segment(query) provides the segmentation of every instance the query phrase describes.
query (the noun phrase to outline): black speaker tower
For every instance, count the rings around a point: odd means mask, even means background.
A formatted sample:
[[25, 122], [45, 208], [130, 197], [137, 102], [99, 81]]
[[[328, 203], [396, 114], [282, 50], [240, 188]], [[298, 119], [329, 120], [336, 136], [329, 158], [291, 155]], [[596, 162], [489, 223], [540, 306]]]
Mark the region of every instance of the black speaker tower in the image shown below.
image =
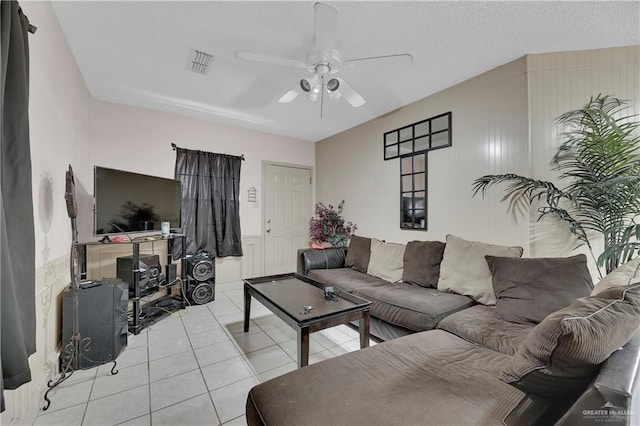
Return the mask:
[[190, 304], [205, 304], [215, 300], [215, 258], [210, 257], [205, 251], [196, 255], [186, 257], [187, 274], [186, 296]]

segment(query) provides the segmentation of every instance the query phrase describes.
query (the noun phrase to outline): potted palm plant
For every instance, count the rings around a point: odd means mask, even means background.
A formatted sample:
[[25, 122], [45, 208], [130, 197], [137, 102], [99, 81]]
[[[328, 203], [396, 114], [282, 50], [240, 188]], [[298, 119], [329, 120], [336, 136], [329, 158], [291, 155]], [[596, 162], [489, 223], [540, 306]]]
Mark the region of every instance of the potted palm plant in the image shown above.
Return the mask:
[[[551, 162], [552, 169], [560, 173], [559, 179], [567, 182], [566, 186], [560, 187], [551, 182], [534, 179], [513, 174], [487, 175], [476, 179], [473, 184], [473, 196], [480, 192], [484, 195], [489, 187], [502, 183], [508, 183], [502, 201], [509, 201], [509, 211], [522, 201], [537, 205], [538, 220], [545, 216], [552, 216], [566, 223], [577, 240], [577, 246], [586, 245], [599, 268], [604, 267], [607, 273], [640, 254], [640, 143], [637, 115], [626, 115], [627, 103], [614, 97], [599, 95], [593, 98], [582, 108], [565, 113], [557, 119], [558, 123], [568, 126], [569, 130], [563, 134], [563, 140]], [[590, 239], [596, 236], [604, 239], [604, 250], [596, 259]]]

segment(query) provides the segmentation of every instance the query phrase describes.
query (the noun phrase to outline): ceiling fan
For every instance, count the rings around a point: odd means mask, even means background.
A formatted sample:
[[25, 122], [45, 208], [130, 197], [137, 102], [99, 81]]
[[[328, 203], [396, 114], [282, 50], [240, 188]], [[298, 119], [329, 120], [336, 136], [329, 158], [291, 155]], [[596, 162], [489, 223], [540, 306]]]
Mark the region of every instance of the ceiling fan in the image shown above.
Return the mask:
[[320, 97], [321, 105], [321, 116], [325, 92], [333, 101], [343, 97], [353, 107], [362, 106], [366, 101], [354, 88], [343, 79], [336, 75], [340, 70], [352, 68], [357, 69], [363, 65], [371, 65], [377, 68], [389, 65], [397, 67], [410, 66], [413, 59], [410, 54], [398, 54], [351, 59], [343, 61], [340, 54], [335, 48], [339, 14], [337, 9], [329, 5], [318, 2], [314, 4], [315, 30], [315, 49], [307, 55], [305, 62], [297, 60], [258, 53], [239, 50], [235, 50], [235, 57], [242, 60], [265, 63], [307, 70], [311, 74], [308, 78], [303, 78], [277, 100], [281, 103], [290, 103], [302, 93], [306, 93], [308, 99], [315, 103]]

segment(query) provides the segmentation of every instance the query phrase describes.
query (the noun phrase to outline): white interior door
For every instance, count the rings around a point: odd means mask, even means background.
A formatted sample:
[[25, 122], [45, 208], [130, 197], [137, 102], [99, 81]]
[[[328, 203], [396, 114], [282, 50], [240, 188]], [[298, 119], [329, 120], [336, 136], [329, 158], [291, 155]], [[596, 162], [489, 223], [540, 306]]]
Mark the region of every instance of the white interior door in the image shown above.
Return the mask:
[[296, 272], [296, 259], [297, 249], [309, 247], [308, 226], [309, 220], [312, 215], [311, 202], [311, 169], [265, 163], [265, 181], [264, 222], [263, 227], [265, 239], [264, 249], [265, 269], [265, 274], [269, 275]]

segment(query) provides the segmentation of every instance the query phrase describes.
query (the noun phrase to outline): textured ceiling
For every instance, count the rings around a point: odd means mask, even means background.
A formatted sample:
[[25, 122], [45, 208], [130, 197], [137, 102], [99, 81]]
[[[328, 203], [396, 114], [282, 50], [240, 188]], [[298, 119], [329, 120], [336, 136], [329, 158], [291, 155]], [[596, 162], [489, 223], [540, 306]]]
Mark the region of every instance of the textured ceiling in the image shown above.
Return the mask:
[[[320, 140], [350, 128], [527, 54], [640, 44], [640, 2], [549, 2], [422, 2], [358, 2], [352, 1], [328, 2], [340, 11], [336, 47], [345, 59], [410, 52], [414, 58], [412, 67], [400, 69], [364, 67], [340, 71], [340, 76], [349, 82], [367, 101], [365, 105], [354, 109], [343, 99], [325, 101], [322, 119], [319, 103], [312, 103], [302, 95], [287, 105], [276, 101], [301, 78], [309, 75], [306, 70], [238, 60], [233, 55], [237, 49], [303, 60], [314, 48], [314, 2], [302, 2], [187, 2], [147, 1], [141, 2], [54, 1], [54, 7], [89, 90], [95, 99], [165, 111], [312, 141]], [[207, 75], [194, 74], [184, 68], [191, 48], [207, 51], [215, 56]]]

